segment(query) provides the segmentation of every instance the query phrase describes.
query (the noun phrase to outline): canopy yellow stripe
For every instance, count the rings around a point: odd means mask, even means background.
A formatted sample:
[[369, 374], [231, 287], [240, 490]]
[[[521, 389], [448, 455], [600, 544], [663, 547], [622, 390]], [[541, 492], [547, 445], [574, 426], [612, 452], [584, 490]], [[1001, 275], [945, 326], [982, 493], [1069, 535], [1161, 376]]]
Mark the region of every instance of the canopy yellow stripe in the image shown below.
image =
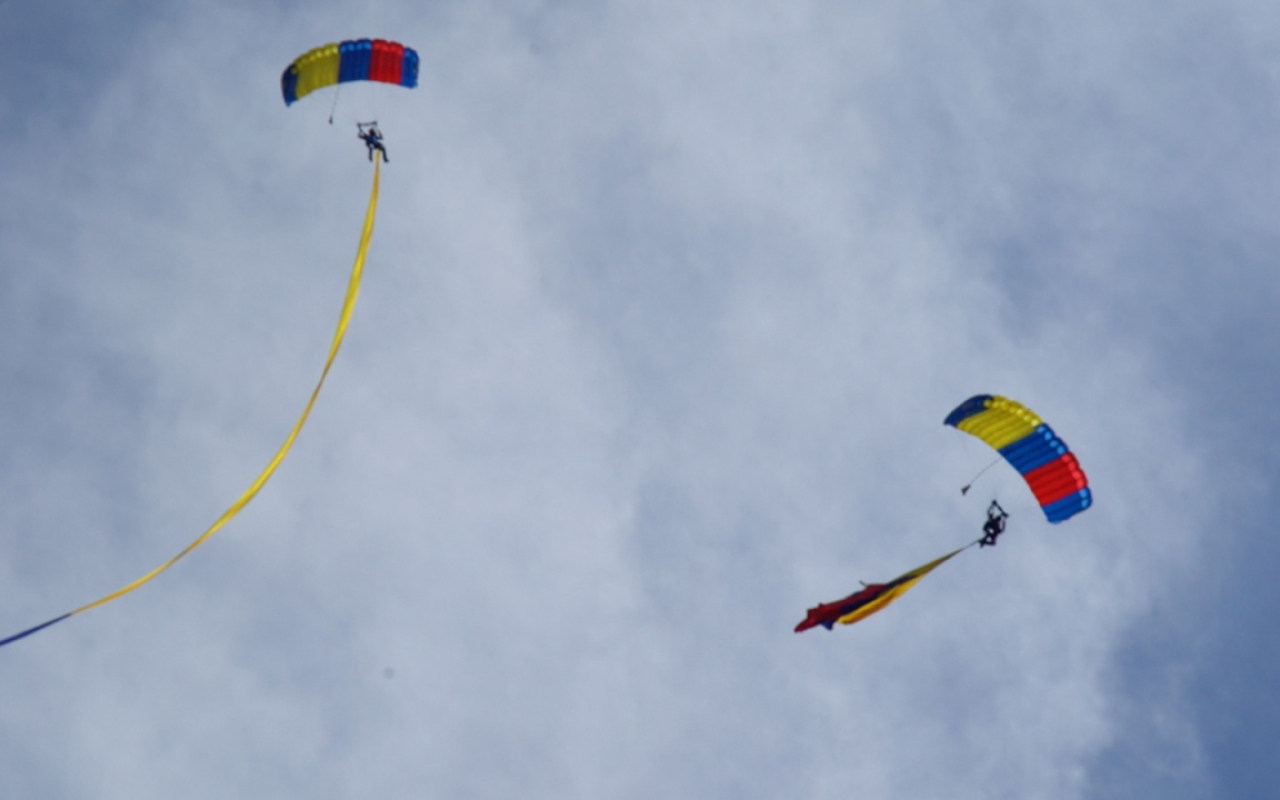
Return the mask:
[[314, 91], [334, 84], [338, 82], [341, 59], [338, 43], [330, 43], [311, 50], [299, 57], [295, 62], [298, 72], [298, 80], [294, 96], [299, 99]]
[[1043, 422], [1034, 412], [1017, 402], [1000, 396], [993, 396], [989, 402], [986, 410], [965, 419], [956, 425], [956, 427], [984, 441], [993, 448], [998, 450], [1033, 433]]

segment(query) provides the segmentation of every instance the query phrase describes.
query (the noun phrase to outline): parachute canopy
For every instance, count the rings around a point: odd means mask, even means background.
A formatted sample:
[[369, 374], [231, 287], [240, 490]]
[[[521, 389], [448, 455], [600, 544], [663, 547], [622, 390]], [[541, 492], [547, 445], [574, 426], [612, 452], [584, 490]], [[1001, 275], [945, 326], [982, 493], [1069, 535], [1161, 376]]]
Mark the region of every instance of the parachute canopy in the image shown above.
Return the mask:
[[997, 395], [977, 395], [963, 402], [947, 416], [944, 423], [979, 438], [998, 451], [1024, 478], [1051, 523], [1059, 523], [1088, 508], [1093, 503], [1088, 480], [1075, 457], [1064, 442], [1034, 412], [1017, 402]]
[[417, 86], [419, 59], [416, 51], [401, 44], [381, 39], [359, 39], [332, 43], [313, 49], [296, 58], [281, 75], [281, 86], [284, 102], [288, 105], [316, 90], [339, 83], [351, 81], [374, 81], [395, 84], [410, 88]]

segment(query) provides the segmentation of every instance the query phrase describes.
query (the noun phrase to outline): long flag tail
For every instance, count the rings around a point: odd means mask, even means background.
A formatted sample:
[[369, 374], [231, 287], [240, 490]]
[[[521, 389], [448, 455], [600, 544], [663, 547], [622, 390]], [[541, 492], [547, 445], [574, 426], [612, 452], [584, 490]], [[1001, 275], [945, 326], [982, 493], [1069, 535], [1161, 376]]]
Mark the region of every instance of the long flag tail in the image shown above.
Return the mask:
[[795, 632], [799, 633], [820, 625], [830, 630], [836, 623], [853, 624], [884, 608], [913, 587], [931, 571], [968, 548], [980, 543], [980, 539], [901, 575], [885, 584], [864, 584], [864, 588], [840, 600], [828, 603], [822, 603], [808, 610], [806, 618], [796, 625]]
[[109, 603], [147, 584], [211, 537], [252, 501], [276, 471], [290, 450], [308, 418], [341, 346], [358, 296], [366, 256], [373, 232], [379, 188], [380, 164], [375, 160], [372, 188], [359, 245], [335, 332], [321, 375], [303, 411], [284, 442], [267, 465], [241, 496], [202, 534], [169, 560], [125, 586], [99, 599], [47, 621], [1, 640], [1, 647], [33, 634], [71, 617]]
[[908, 591], [933, 570], [972, 545], [966, 546], [901, 575], [886, 584], [884, 590], [864, 604], [839, 617], [836, 621], [848, 625], [853, 624], [883, 609]]

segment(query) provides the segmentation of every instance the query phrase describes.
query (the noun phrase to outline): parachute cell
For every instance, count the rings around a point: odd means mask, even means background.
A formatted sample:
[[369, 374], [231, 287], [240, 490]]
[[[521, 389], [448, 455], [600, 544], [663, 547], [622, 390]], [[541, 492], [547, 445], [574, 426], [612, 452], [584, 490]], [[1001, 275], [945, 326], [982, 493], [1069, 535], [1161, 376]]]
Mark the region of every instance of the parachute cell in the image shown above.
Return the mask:
[[288, 105], [316, 90], [339, 83], [353, 81], [374, 81], [414, 88], [417, 84], [419, 58], [416, 51], [401, 44], [381, 39], [359, 39], [327, 44], [313, 49], [298, 57], [286, 68], [281, 77], [281, 86], [284, 102]]
[[998, 451], [1024, 478], [1051, 523], [1059, 523], [1084, 510], [1093, 503], [1087, 479], [1076, 458], [1062, 440], [1034, 412], [1014, 400], [994, 395], [977, 395], [962, 403], [947, 416], [944, 423], [977, 437]]

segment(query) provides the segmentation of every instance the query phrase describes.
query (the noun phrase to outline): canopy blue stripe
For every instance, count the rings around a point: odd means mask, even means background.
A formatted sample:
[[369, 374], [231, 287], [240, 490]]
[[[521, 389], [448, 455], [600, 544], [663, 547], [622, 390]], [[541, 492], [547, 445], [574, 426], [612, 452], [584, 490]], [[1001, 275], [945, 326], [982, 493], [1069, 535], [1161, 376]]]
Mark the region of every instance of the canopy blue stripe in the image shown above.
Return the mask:
[[1054, 523], [1059, 523], [1092, 506], [1092, 494], [1090, 488], [1084, 488], [1075, 493], [1043, 507], [1044, 512], [1049, 522]]
[[998, 451], [1023, 475], [1058, 458], [1069, 451], [1067, 447], [1047, 425], [1042, 424], [1035, 432], [1003, 448]]
[[986, 410], [987, 404], [994, 396], [988, 394], [975, 396], [967, 400], [951, 412], [944, 421], [944, 425], [956, 427], [962, 421]]
[[290, 68], [286, 69], [281, 77], [282, 91], [286, 105], [290, 105], [297, 100], [296, 91], [298, 76], [296, 69], [291, 64]]
[[339, 43], [340, 62], [339, 67], [338, 83], [364, 79], [367, 77], [367, 70], [362, 76], [358, 71], [359, 64], [358, 47], [358, 41], [349, 40]]
[[402, 70], [401, 85], [410, 88], [416, 88], [419, 69], [419, 58], [417, 52], [410, 48], [405, 48], [402, 63]]

